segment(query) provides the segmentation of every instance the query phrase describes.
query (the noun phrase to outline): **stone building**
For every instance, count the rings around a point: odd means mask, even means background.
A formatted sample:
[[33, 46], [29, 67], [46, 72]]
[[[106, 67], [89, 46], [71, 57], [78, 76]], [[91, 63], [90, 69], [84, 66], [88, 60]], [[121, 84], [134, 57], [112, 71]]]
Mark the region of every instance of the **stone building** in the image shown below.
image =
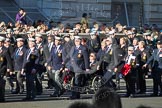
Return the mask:
[[[83, 13], [87, 13], [92, 20], [93, 21], [95, 21], [107, 23], [112, 25], [113, 24], [118, 21], [122, 23], [123, 25], [134, 26], [141, 26], [141, 25], [146, 23], [151, 25], [152, 24], [157, 24], [162, 27], [162, 0], [15, 0], [15, 3], [20, 7], [22, 7], [26, 9], [38, 9], [41, 15], [42, 13], [44, 17], [49, 20], [51, 19], [59, 21], [67, 21], [65, 20], [74, 21], [79, 21]], [[37, 13], [39, 12], [34, 12]]]

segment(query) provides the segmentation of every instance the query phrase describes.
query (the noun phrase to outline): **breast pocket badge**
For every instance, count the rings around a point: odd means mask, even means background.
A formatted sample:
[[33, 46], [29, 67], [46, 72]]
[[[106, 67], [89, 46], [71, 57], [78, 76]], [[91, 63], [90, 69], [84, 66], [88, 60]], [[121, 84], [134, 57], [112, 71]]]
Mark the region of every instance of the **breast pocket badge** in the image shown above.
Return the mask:
[[4, 60], [4, 58], [2, 57], [0, 57], [0, 61], [3, 62]]

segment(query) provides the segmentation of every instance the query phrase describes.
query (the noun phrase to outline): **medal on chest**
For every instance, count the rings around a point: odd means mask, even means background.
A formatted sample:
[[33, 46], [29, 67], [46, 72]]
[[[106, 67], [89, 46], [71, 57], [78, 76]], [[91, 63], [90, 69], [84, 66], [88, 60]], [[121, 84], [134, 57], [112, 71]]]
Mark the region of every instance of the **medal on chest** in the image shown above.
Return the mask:
[[81, 58], [81, 50], [79, 50], [78, 54], [78, 58]]
[[143, 60], [146, 60], [146, 54], [147, 53], [143, 52], [142, 57]]
[[0, 61], [3, 62], [4, 60], [4, 58], [2, 57], [0, 57]]
[[111, 48], [109, 54], [112, 55], [112, 51]]
[[62, 50], [58, 50], [58, 55], [60, 58], [62, 54]]

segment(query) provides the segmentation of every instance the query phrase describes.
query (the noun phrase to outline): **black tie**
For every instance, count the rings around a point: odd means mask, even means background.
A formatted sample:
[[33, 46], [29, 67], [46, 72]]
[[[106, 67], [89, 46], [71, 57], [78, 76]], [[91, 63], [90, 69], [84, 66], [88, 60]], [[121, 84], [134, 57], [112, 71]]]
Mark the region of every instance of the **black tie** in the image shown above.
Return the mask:
[[51, 43], [48, 44], [49, 51], [51, 51]]
[[28, 52], [27, 57], [27, 61], [29, 58], [31, 53], [31, 49], [29, 49]]
[[128, 63], [128, 62], [130, 55], [128, 55], [126, 59], [126, 63]]

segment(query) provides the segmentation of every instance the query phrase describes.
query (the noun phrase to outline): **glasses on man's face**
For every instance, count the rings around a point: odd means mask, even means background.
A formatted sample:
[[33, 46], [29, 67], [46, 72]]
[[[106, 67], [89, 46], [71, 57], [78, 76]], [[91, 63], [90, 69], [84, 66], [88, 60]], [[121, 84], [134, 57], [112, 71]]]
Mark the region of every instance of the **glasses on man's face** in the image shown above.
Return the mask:
[[127, 50], [130, 51], [134, 51], [132, 50]]
[[95, 57], [92, 55], [90, 55], [90, 57]]

